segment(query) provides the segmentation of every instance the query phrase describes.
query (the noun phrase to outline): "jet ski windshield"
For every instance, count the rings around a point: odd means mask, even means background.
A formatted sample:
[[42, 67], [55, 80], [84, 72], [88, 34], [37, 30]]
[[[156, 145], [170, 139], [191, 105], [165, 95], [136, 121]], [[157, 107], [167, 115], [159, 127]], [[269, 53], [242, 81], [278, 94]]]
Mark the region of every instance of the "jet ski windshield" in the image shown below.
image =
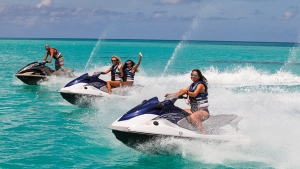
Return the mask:
[[32, 63], [31, 63], [25, 66], [19, 70], [16, 74], [19, 74], [25, 71], [26, 70], [27, 70], [35, 66], [38, 66], [40, 64], [38, 62], [34, 62]]

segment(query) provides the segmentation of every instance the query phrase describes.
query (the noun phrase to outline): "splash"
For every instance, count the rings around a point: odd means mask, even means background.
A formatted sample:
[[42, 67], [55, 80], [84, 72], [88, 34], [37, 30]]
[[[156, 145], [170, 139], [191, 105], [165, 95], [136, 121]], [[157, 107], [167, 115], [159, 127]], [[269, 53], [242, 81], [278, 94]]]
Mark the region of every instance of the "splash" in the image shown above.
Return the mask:
[[297, 41], [297, 45], [291, 49], [290, 50], [288, 58], [288, 60], [282, 68], [282, 69], [286, 69], [290, 68], [288, 66], [292, 65], [292, 63], [293, 63], [297, 62], [296, 63], [300, 61], [300, 58], [298, 57], [300, 52], [300, 32], [298, 35]]
[[173, 53], [171, 58], [169, 59], [167, 64], [165, 68], [163, 73], [162, 74], [163, 77], [170, 64], [174, 59], [177, 54], [177, 51], [180, 49], [183, 42], [182, 40], [180, 43], [179, 41], [179, 43], [176, 47], [174, 53]]
[[[253, 67], [238, 67], [229, 71], [220, 71], [213, 67], [203, 71], [209, 82], [209, 101], [210, 105], [209, 110], [212, 115], [221, 114], [236, 114], [245, 118], [239, 124], [242, 134], [252, 141], [246, 143], [238, 141], [224, 144], [207, 144], [199, 142], [168, 140], [159, 143], [158, 148], [164, 148], [163, 150], [174, 152], [174, 154], [182, 154], [184, 158], [202, 162], [206, 164], [214, 164], [231, 165], [229, 161], [234, 161], [233, 164], [237, 161], [245, 161], [258, 165], [263, 165], [278, 168], [291, 168], [299, 166], [300, 164], [297, 160], [299, 153], [296, 149], [300, 148], [298, 142], [300, 138], [299, 134], [295, 134], [299, 131], [300, 113], [300, 108], [297, 102], [300, 93], [298, 91], [300, 83], [300, 77], [289, 72], [281, 71], [274, 73], [265, 72], [258, 70]], [[143, 76], [136, 79], [139, 80], [143, 77], [145, 87], [150, 93], [146, 95], [162, 95], [168, 92], [173, 92], [177, 90], [189, 86], [186, 83], [189, 78], [189, 74], [156, 78], [151, 78], [146, 81]], [[175, 102], [179, 108], [188, 108], [183, 101]], [[175, 143], [175, 150], [169, 148], [168, 146]], [[148, 150], [149, 146], [146, 145], [141, 147]], [[138, 81], [139, 85], [143, 81]], [[138, 102], [134, 98], [133, 102]]]
[[[209, 82], [209, 108], [211, 115], [224, 114], [236, 114], [244, 118], [239, 124], [241, 134], [250, 139], [250, 142], [235, 140], [231, 142], [223, 144], [209, 144], [196, 141], [182, 141], [174, 139], [168, 139], [158, 142], [154, 142], [155, 149], [151, 149], [151, 145], [140, 145], [140, 149], [147, 152], [158, 151], [161, 153], [181, 154], [184, 159], [188, 159], [194, 161], [199, 161], [205, 164], [219, 164], [227, 166], [236, 165], [236, 161], [245, 161], [245, 165], [250, 164], [255, 167], [254, 165], [279, 168], [297, 168], [300, 164], [297, 158], [300, 154], [298, 153], [300, 137], [299, 135], [300, 109], [298, 102], [299, 93], [300, 77], [291, 73], [280, 70], [274, 73], [265, 72], [251, 67], [237, 67], [231, 70], [221, 71], [214, 67], [210, 67], [203, 71]], [[163, 100], [163, 95], [168, 92], [173, 92], [188, 86], [189, 74], [172, 75], [165, 77], [148, 77], [145, 75], [137, 74], [135, 83], [145, 87], [141, 93], [129, 98], [124, 98], [116, 104], [109, 104], [107, 103], [117, 102], [116, 98], [108, 98], [104, 101], [100, 101], [95, 105], [99, 107], [98, 118], [94, 118], [88, 123], [99, 124], [109, 125], [115, 120], [134, 107], [140, 104], [143, 100], [158, 96], [159, 100]], [[174, 104], [181, 108], [189, 108], [182, 99]], [[117, 146], [121, 144], [111, 135], [106, 139], [110, 139], [115, 143], [111, 146]], [[102, 133], [97, 136], [102, 137]], [[112, 116], [111, 112], [115, 112]]]
[[[298, 159], [299, 155], [299, 144], [300, 139], [299, 132], [300, 115], [299, 94], [300, 77], [292, 73], [280, 70], [274, 73], [265, 72], [253, 67], [237, 67], [231, 70], [221, 71], [214, 67], [202, 70], [209, 82], [209, 101], [210, 105], [209, 110], [211, 115], [224, 114], [236, 114], [244, 118], [239, 124], [241, 134], [252, 140], [246, 143], [245, 142], [235, 141], [223, 144], [210, 144], [194, 141], [167, 139], [160, 142], [153, 142], [160, 153], [169, 152], [176, 154], [181, 154], [183, 159], [195, 162], [200, 162], [204, 164], [219, 164], [225, 166], [238, 166], [240, 161], [244, 161], [238, 168], [245, 166], [258, 167], [260, 166], [280, 168], [297, 168], [300, 164]], [[172, 75], [165, 77], [149, 77], [140, 73], [136, 75], [135, 83], [145, 87], [140, 94], [138, 93], [132, 97], [121, 99], [111, 97], [95, 101], [95, 106], [98, 110], [94, 110], [84, 113], [84, 110], [74, 110], [76, 115], [80, 115], [79, 121], [92, 128], [93, 132], [87, 132], [86, 136], [90, 137], [93, 142], [98, 143], [92, 140], [105, 140], [105, 143], [101, 142], [104, 146], [120, 149], [124, 154], [130, 152], [133, 157], [140, 158], [140, 154], [132, 155], [134, 151], [128, 148], [116, 139], [107, 128], [110, 124], [132, 108], [140, 104], [143, 100], [158, 96], [159, 100], [163, 100], [163, 95], [168, 92], [173, 92], [188, 86], [189, 77], [189, 73], [176, 75]], [[52, 92], [56, 92], [59, 84], [54, 85], [57, 80], [53, 80], [53, 83], [44, 88]], [[181, 108], [189, 108], [182, 99], [174, 104]], [[152, 151], [150, 145], [141, 145], [141, 149]], [[75, 106], [66, 106], [65, 113]], [[108, 67], [100, 67], [99, 69], [105, 69]], [[56, 102], [63, 102], [61, 99]], [[46, 93], [44, 91], [39, 94]], [[54, 101], [53, 105], [57, 105]], [[56, 100], [56, 98], [50, 98]]]
[[93, 49], [84, 70], [84, 73], [87, 68], [87, 65], [88, 67], [90, 61], [94, 55], [94, 54], [96, 50], [96, 48], [97, 50], [100, 44], [102, 38], [103, 39], [104, 39], [110, 31], [114, 31], [117, 26], [116, 27], [117, 23], [117, 19], [119, 18], [116, 18], [112, 20], [112, 21], [102, 33], [99, 38], [96, 44]]
[[193, 20], [192, 24], [190, 25], [190, 29], [186, 32], [184, 34], [181, 41], [179, 43], [176, 47], [173, 53], [171, 58], [169, 59], [167, 64], [162, 74], [163, 77], [164, 75], [167, 70], [169, 66], [173, 61], [177, 55], [179, 50], [181, 49], [183, 44], [188, 40], [191, 39], [192, 36], [195, 31], [198, 30], [198, 29], [200, 25], [200, 21], [204, 18], [206, 18], [207, 15], [210, 14], [216, 10], [216, 6], [215, 5], [213, 9], [213, 7], [209, 5], [206, 5]]

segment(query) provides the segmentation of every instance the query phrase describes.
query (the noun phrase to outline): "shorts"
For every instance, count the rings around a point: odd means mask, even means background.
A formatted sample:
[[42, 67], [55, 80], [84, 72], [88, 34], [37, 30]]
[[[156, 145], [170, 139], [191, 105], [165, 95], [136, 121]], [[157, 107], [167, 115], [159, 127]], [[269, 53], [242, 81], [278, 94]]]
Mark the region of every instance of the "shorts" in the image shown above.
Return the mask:
[[191, 112], [193, 113], [200, 110], [205, 111], [209, 114], [209, 111], [207, 107], [198, 108], [198, 104], [190, 104], [191, 106]]
[[56, 71], [60, 69], [62, 70], [65, 69], [64, 64], [64, 59], [62, 56], [60, 57], [57, 59], [56, 58], [55, 65], [55, 69]]

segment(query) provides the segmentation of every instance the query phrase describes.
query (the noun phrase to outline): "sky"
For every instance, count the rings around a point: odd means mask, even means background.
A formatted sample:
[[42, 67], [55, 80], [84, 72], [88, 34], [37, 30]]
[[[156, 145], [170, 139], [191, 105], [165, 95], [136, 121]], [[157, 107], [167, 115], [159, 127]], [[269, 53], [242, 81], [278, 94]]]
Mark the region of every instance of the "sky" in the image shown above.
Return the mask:
[[67, 38], [122, 39], [147, 39], [170, 40], [193, 40], [226, 41], [246, 41], [269, 42], [300, 42], [300, 29], [299, 0], [83, 0], [0, 0], [0, 38]]

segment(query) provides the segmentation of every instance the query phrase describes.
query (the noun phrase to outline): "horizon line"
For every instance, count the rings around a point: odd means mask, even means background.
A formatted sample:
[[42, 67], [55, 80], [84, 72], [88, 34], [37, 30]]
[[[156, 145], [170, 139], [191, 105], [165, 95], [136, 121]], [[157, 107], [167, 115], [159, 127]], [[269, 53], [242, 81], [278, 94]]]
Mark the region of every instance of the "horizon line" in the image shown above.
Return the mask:
[[[256, 43], [284, 43], [299, 44], [299, 42], [277, 42], [259, 41], [234, 41], [228, 40], [224, 41], [220, 40], [177, 40], [159, 39], [101, 39], [104, 40], [139, 40], [156, 41], [187, 41], [204, 42], [239, 42]], [[65, 39], [82, 40], [99, 40], [99, 37], [98, 39], [96, 38], [38, 38], [34, 37], [29, 38], [21, 37], [0, 37], [0, 39], [34, 39], [38, 40], [45, 39]]]

